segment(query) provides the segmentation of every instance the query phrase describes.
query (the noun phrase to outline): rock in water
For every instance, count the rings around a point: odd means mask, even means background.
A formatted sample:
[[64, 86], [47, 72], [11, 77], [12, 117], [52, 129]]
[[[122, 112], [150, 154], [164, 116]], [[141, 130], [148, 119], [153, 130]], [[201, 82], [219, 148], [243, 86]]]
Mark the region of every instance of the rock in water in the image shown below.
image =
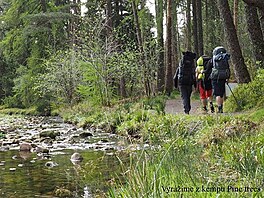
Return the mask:
[[30, 143], [21, 143], [20, 146], [20, 151], [29, 151], [27, 152], [31, 151], [32, 147]]
[[71, 161], [82, 161], [83, 159], [82, 155], [76, 152], [77, 153], [72, 154], [71, 159]]
[[57, 163], [52, 161], [49, 161], [45, 163], [45, 166], [51, 168], [59, 165]]

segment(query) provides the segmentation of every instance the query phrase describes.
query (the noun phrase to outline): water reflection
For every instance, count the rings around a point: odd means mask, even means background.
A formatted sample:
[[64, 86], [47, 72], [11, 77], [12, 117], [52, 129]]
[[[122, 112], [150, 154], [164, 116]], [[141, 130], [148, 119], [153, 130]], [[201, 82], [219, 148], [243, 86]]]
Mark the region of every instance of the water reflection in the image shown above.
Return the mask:
[[[70, 161], [71, 155], [76, 151], [70, 150], [64, 150], [56, 154], [52, 154], [49, 159], [43, 158], [39, 158], [36, 153], [24, 152], [20, 152], [16, 150], [9, 150], [11, 151], [0, 152], [0, 197], [16, 198], [35, 197], [61, 197], [68, 194], [68, 197], [83, 197], [88, 198], [95, 194], [99, 194], [103, 197], [109, 186], [109, 182], [117, 175], [120, 173], [120, 168], [119, 163], [115, 155], [109, 155], [105, 152], [96, 151], [77, 151], [83, 156], [83, 160], [73, 164], [71, 160]], [[46, 166], [46, 162], [52, 162], [58, 166]]]

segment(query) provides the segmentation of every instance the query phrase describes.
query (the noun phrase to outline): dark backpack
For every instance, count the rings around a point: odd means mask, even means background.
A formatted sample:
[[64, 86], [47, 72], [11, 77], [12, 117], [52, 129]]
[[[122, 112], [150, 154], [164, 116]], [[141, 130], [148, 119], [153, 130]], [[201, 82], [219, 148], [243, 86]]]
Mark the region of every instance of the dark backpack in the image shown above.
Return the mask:
[[192, 61], [189, 60], [185, 61], [181, 61], [180, 65], [178, 69], [179, 69], [178, 75], [178, 79], [179, 85], [193, 85], [195, 80], [194, 69], [193, 64], [195, 63]]
[[211, 79], [216, 80], [222, 80], [229, 79], [230, 77], [230, 69], [228, 61], [230, 57], [230, 55], [226, 53], [221, 53], [214, 55], [212, 60], [213, 66], [212, 71], [210, 77]]
[[206, 70], [207, 63], [211, 60], [211, 59], [212, 58], [204, 55], [202, 56], [203, 58], [203, 64]]

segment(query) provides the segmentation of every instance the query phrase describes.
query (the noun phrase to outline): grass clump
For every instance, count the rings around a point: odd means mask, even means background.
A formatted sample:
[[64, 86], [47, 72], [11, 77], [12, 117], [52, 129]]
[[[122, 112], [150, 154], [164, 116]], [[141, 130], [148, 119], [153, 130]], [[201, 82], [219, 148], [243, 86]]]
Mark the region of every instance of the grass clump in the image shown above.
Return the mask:
[[264, 90], [264, 85], [263, 87], [264, 81], [264, 69], [259, 69], [256, 76], [253, 81], [247, 84], [240, 84], [233, 92], [235, 96], [231, 95], [226, 102], [225, 105], [226, 110], [231, 112], [235, 112], [243, 110], [248, 110], [254, 108], [263, 108], [264, 106], [264, 94], [263, 96]]
[[[151, 152], [143, 151], [132, 157], [130, 166], [124, 167], [123, 168], [126, 175], [125, 179], [119, 187], [111, 190], [109, 194], [110, 197], [167, 197], [169, 196], [174, 197], [183, 193], [170, 192], [170, 187], [174, 188], [179, 186], [184, 187], [188, 190], [193, 187], [202, 183], [202, 178], [197, 177], [197, 172], [204, 172], [203, 167], [195, 165], [199, 158], [198, 158], [200, 151], [196, 149], [192, 143], [186, 141], [182, 138], [179, 138], [174, 141], [167, 143], [162, 150], [156, 150]], [[189, 193], [193, 195], [193, 192]]]
[[213, 127], [212, 127], [210, 131], [202, 135], [204, 136], [199, 140], [203, 145], [204, 146], [208, 146], [212, 144], [222, 144], [229, 139], [239, 138], [239, 139], [249, 135], [254, 135], [254, 130], [257, 126], [254, 122], [244, 119], [243, 121], [242, 118], [234, 118], [227, 122], [223, 123], [217, 124]]

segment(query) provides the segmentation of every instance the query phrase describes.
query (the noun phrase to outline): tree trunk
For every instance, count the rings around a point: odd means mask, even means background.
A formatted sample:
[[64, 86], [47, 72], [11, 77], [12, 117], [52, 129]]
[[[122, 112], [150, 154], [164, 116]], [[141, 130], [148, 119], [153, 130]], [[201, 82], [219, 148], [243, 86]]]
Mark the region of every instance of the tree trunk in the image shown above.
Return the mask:
[[127, 94], [126, 93], [126, 84], [124, 76], [121, 76], [120, 83], [120, 93], [121, 97], [126, 98]]
[[[178, 45], [178, 26], [177, 9], [178, 3], [175, 1], [173, 1], [172, 10], [173, 10], [172, 15], [172, 75], [175, 72], [178, 65], [179, 60]], [[191, 44], [191, 34], [190, 36], [190, 46]], [[191, 49], [191, 46], [190, 47]]]
[[44, 13], [47, 11], [46, 0], [41, 0], [41, 4], [42, 10]]
[[134, 18], [134, 22], [135, 24], [137, 37], [138, 45], [140, 53], [140, 59], [142, 67], [143, 75], [143, 81], [145, 88], [145, 92], [147, 96], [150, 96], [151, 92], [150, 84], [147, 73], [145, 59], [145, 54], [143, 45], [143, 41], [142, 37], [141, 32], [138, 15], [137, 8], [135, 1], [135, 0], [132, 1], [132, 6]]
[[106, 9], [106, 22], [107, 36], [110, 36], [112, 33], [112, 27], [113, 29], [112, 20], [112, 11], [111, 0], [107, 0]]
[[193, 16], [193, 33], [194, 49], [195, 53], [198, 53], [199, 52], [198, 45], [198, 37], [197, 22], [197, 11], [196, 0], [192, 0], [192, 4]]
[[[209, 5], [210, 7], [209, 2], [208, 0], [205, 0], [205, 27], [204, 32], [203, 30], [205, 36], [204, 39], [204, 43], [208, 43], [209, 39], [209, 26], [208, 28], [209, 24], [209, 20], [211, 20], [209, 17]], [[204, 54], [207, 54], [207, 51], [208, 50], [204, 49]], [[208, 45], [204, 45], [204, 47], [208, 49]]]
[[191, 4], [191, 0], [187, 0], [186, 18], [187, 24], [186, 23], [187, 29], [187, 33], [186, 38], [187, 36], [186, 45], [187, 47], [185, 48], [189, 51], [192, 51], [192, 43], [191, 28], [191, 7], [190, 9]]
[[173, 83], [172, 66], [172, 0], [168, 0], [167, 3], [167, 43], [167, 62], [166, 73], [165, 90], [167, 95], [170, 95], [173, 89]]
[[262, 33], [263, 35], [263, 40], [264, 38], [264, 10], [259, 9], [260, 20]]
[[157, 86], [158, 92], [162, 92], [164, 91], [165, 81], [165, 75], [164, 56], [164, 48], [163, 29], [163, 0], [156, 0], [156, 14], [157, 32], [157, 37], [158, 55], [158, 63], [157, 82]]
[[237, 31], [238, 29], [238, 7], [239, 3], [238, 0], [234, 0], [233, 16], [234, 24]]
[[229, 7], [228, 0], [217, 0], [218, 7], [220, 14], [220, 15], [223, 20], [223, 24], [225, 32], [226, 40], [227, 38], [228, 49], [230, 50], [231, 58], [232, 64], [233, 62], [234, 72], [235, 76], [238, 83], [247, 83], [251, 81], [249, 73], [245, 64], [241, 49], [239, 43], [235, 28], [232, 18], [231, 12]]
[[203, 22], [202, 15], [202, 4], [201, 0], [196, 0], [196, 6], [197, 10], [196, 8], [197, 14], [197, 26], [198, 34], [197, 32], [198, 40], [198, 57], [204, 54], [203, 39], [203, 27], [202, 20]]
[[261, 29], [260, 22], [258, 16], [257, 9], [256, 7], [245, 4], [245, 8], [247, 23], [249, 33], [251, 40], [253, 44], [254, 53], [257, 67], [264, 68], [264, 46], [263, 35]]

